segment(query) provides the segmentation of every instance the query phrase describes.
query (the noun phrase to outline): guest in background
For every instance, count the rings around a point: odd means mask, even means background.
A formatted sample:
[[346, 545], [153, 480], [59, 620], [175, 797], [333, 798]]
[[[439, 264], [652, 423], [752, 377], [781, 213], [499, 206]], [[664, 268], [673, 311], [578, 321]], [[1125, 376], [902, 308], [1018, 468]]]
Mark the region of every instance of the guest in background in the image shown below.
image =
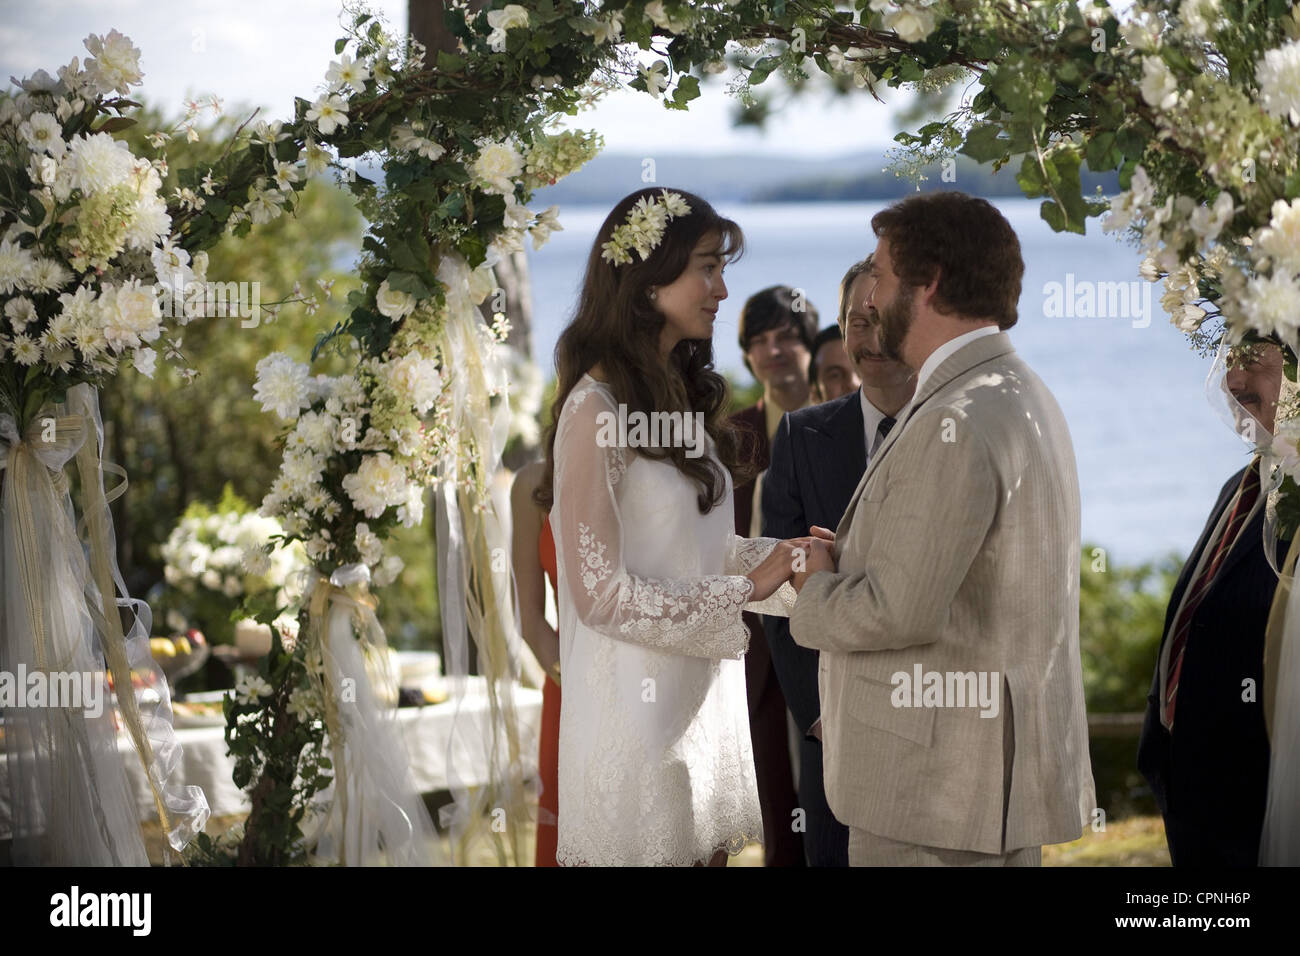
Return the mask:
[[557, 573], [555, 547], [548, 516], [534, 503], [533, 496], [546, 464], [539, 460], [523, 466], [516, 474], [511, 491], [512, 527], [512, 561], [519, 607], [521, 635], [545, 671], [541, 728], [539, 736], [539, 811], [536, 834], [535, 867], [555, 867], [558, 832], [558, 745], [561, 702], [558, 633], [546, 620], [546, 583], [548, 579], [553, 595], [556, 590]]
[[[841, 282], [837, 330], [853, 363], [849, 371], [861, 389], [784, 416], [772, 445], [771, 460], [761, 495], [764, 533], [781, 528], [837, 527], [866, 468], [869, 455], [884, 440], [896, 417], [912, 397], [916, 378], [904, 364], [881, 356], [875, 310], [866, 304], [871, 290], [870, 257], [851, 266]], [[798, 783], [799, 805], [806, 814], [805, 851], [810, 866], [848, 866], [848, 828], [834, 818], [825, 797], [821, 742], [810, 733], [821, 711], [817, 680], [819, 652], [793, 643], [787, 618], [763, 617], [763, 623], [774, 668], [801, 738]], [[813, 352], [818, 358], [826, 351], [824, 347]]]
[[[1259, 456], [1227, 480], [1172, 592], [1138, 751], [1138, 766], [1150, 784], [1163, 815], [1171, 861], [1176, 866], [1255, 866], [1258, 860], [1268, 784], [1270, 748], [1265, 726], [1263, 691], [1265, 632], [1278, 580], [1268, 563], [1263, 534], [1266, 498], [1261, 492]], [[1239, 405], [1240, 428], [1259, 429], [1258, 440], [1273, 432], [1283, 373], [1283, 355], [1275, 344], [1254, 347], [1229, 370], [1224, 385]], [[1285, 541], [1275, 554], [1279, 568], [1288, 550]]]
[[[731, 417], [744, 435], [743, 455], [760, 475], [734, 488], [736, 534], [747, 537], [757, 535], [762, 523], [760, 510], [756, 506], [763, 469], [767, 468], [771, 438], [785, 413], [806, 406], [810, 399], [809, 369], [819, 313], [797, 289], [777, 285], [762, 290], [747, 299], [740, 314], [739, 343], [747, 369], [763, 387], [763, 395], [757, 403]], [[751, 735], [764, 828], [766, 866], [803, 866], [805, 861], [801, 833], [795, 830], [796, 791], [786, 704], [770, 656], [759, 616], [748, 612], [743, 616], [752, 636], [745, 660]]]
[[843, 317], [841, 313], [840, 324], [831, 325], [821, 330], [813, 341], [812, 354], [809, 370], [809, 376], [813, 402], [819, 404], [854, 392], [861, 386], [861, 381], [845, 347], [842, 329]]

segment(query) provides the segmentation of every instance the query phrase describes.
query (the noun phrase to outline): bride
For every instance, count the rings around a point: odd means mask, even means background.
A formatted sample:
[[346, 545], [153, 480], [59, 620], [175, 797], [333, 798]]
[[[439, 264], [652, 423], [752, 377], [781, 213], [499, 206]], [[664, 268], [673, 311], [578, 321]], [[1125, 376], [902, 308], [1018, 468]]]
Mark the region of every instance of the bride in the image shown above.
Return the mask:
[[738, 471], [737, 440], [726, 424], [727, 384], [714, 369], [711, 339], [719, 301], [727, 296], [722, 269], [743, 246], [741, 229], [696, 195], [648, 188], [622, 199], [604, 221], [590, 255], [576, 314], [556, 345], [557, 387], [545, 467], [535, 499], [550, 512], [557, 554], [561, 669], [565, 690], [560, 721], [558, 861], [563, 865], [718, 865], [763, 834], [749, 733], [743, 660], [749, 634], [740, 617], [743, 609], [786, 615], [794, 597], [786, 582], [806, 540], [741, 539], [732, 534], [732, 470]]

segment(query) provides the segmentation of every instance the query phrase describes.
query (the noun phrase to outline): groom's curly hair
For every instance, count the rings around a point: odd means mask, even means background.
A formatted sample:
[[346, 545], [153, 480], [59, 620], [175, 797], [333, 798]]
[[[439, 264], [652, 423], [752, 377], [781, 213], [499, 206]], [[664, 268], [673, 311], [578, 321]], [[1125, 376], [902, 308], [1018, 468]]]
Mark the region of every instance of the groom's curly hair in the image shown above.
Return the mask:
[[1020, 244], [1014, 230], [1002, 214], [986, 200], [956, 191], [939, 191], [913, 195], [873, 215], [871, 225], [876, 237], [888, 240], [894, 274], [907, 286], [925, 286], [939, 276], [934, 306], [942, 314], [995, 319], [1002, 331], [1015, 326], [1024, 268]]
[[674, 347], [665, 365], [659, 354], [659, 340], [666, 319], [648, 295], [651, 288], [669, 285], [685, 271], [697, 244], [706, 237], [717, 237], [717, 254], [725, 261], [734, 261], [744, 250], [744, 236], [737, 223], [718, 214], [705, 199], [681, 189], [669, 189], [685, 198], [691, 212], [668, 221], [661, 241], [647, 259], [614, 265], [602, 258], [602, 248], [641, 198], [660, 199], [663, 187], [635, 191], [618, 202], [601, 226], [589, 254], [585, 276], [574, 316], [554, 348], [557, 384], [545, 439], [545, 468], [533, 498], [546, 511], [553, 505], [554, 454], [557, 425], [566, 399], [583, 374], [599, 363], [607, 376], [614, 398], [631, 412], [701, 412], [721, 468], [710, 456], [688, 457], [684, 447], [636, 448], [637, 454], [668, 461], [700, 487], [697, 499], [700, 514], [706, 514], [726, 499], [726, 468], [737, 486], [752, 477], [752, 468], [741, 458], [739, 432], [727, 419], [730, 396], [726, 378], [715, 370], [712, 339], [683, 339]]

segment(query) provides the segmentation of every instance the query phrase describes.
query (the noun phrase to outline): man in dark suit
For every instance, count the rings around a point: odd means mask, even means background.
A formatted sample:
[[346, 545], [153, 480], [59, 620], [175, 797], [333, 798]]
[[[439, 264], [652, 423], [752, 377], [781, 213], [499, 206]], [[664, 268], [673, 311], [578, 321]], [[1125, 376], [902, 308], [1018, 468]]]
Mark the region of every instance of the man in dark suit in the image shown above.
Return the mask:
[[[775, 285], [752, 295], [746, 302], [740, 315], [739, 342], [746, 366], [765, 390], [757, 404], [739, 412], [731, 419], [744, 433], [744, 454], [759, 473], [757, 478], [734, 488], [736, 533], [744, 537], [758, 536], [761, 522], [755, 506], [756, 488], [768, 463], [771, 436], [783, 413], [806, 406], [810, 392], [808, 373], [813, 338], [817, 330], [818, 313], [797, 289]], [[752, 636], [745, 660], [751, 735], [760, 803], [764, 822], [765, 866], [803, 866], [804, 856], [801, 833], [792, 827], [796, 796], [786, 704], [771, 661], [759, 616], [748, 612], [743, 616]]]
[[[899, 362], [885, 359], [880, 352], [873, 311], [866, 304], [870, 291], [869, 258], [852, 266], [841, 283], [838, 323], [861, 387], [840, 398], [793, 412], [782, 419], [773, 444], [769, 469], [762, 486], [763, 535], [785, 538], [808, 534], [812, 525], [836, 529], [867, 466], [868, 456], [884, 438], [898, 413], [912, 397], [915, 381], [912, 372]], [[821, 745], [813, 728], [821, 711], [817, 678], [819, 652], [796, 645], [791, 637], [787, 618], [763, 617], [763, 625], [775, 670], [800, 734], [799, 804], [805, 815], [804, 847], [810, 866], [848, 866], [848, 829], [833, 817], [824, 794]]]
[[[1261, 491], [1258, 457], [1225, 483], [1205, 527], [1173, 590], [1139, 746], [1138, 765], [1153, 789], [1164, 819], [1171, 860], [1175, 866], [1256, 866], [1266, 801], [1269, 759], [1263, 700], [1265, 630], [1278, 579], [1268, 564], [1263, 538], [1265, 501]], [[1257, 346], [1230, 370], [1224, 385], [1248, 415], [1239, 414], [1243, 434], [1253, 440], [1273, 431], [1283, 371], [1282, 353], [1276, 346]], [[1287, 550], [1283, 545], [1275, 556], [1279, 566]]]

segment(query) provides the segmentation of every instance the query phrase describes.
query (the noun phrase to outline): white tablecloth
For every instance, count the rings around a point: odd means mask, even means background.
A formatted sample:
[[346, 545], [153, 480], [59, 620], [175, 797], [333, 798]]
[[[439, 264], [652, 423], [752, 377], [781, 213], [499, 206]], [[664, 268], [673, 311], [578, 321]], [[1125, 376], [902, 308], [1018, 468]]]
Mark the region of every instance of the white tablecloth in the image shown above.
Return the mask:
[[[470, 678], [459, 708], [454, 699], [443, 704], [398, 709], [398, 721], [404, 733], [416, 789], [422, 793], [449, 789], [452, 785], [471, 786], [487, 783], [489, 760], [487, 683], [481, 678]], [[223, 726], [178, 729], [175, 736], [183, 751], [181, 783], [201, 786], [214, 816], [245, 812], [250, 808], [244, 793], [232, 783], [234, 761], [226, 752]], [[537, 741], [540, 728], [542, 691], [515, 686], [512, 691], [520, 732], [520, 757], [525, 778], [537, 776]], [[128, 739], [123, 735], [118, 742], [142, 821], [157, 819], [152, 797], [142, 766]], [[0, 762], [0, 840], [11, 836], [7, 768]], [[499, 772], [504, 772], [504, 747], [498, 761]]]

